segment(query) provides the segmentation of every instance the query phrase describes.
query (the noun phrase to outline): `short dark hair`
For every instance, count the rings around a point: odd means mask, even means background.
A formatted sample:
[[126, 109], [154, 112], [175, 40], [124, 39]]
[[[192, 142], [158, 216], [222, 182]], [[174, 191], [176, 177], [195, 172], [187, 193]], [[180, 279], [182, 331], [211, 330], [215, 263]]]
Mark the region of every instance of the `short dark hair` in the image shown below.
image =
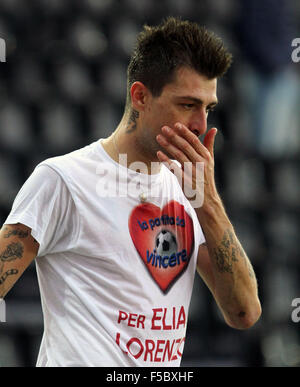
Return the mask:
[[130, 104], [130, 88], [135, 81], [140, 81], [151, 91], [152, 95], [156, 97], [160, 95], [165, 85], [173, 81], [177, 70], [181, 67], [190, 67], [210, 79], [223, 76], [231, 65], [232, 60], [232, 56], [225, 47], [221, 39], [212, 32], [194, 22], [184, 21], [179, 18], [169, 17], [157, 26], [152, 26], [144, 25], [143, 29], [138, 35], [136, 45], [130, 60], [127, 72], [127, 98], [126, 109]]

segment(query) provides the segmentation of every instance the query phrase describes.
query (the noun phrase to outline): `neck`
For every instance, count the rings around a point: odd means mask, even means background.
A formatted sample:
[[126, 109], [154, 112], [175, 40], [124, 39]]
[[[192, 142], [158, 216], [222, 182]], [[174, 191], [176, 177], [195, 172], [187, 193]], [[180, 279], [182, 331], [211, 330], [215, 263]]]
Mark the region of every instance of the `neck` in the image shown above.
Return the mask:
[[[127, 168], [130, 168], [130, 165], [136, 162], [141, 162], [145, 167], [139, 171], [142, 173], [153, 174], [159, 173], [161, 165], [159, 163], [155, 155], [150, 155], [147, 149], [143, 149], [143, 145], [139, 142], [138, 131], [138, 123], [137, 125], [138, 112], [132, 111], [134, 112], [125, 112], [120, 123], [114, 132], [102, 142], [102, 144], [105, 150], [113, 160], [119, 163], [121, 154], [125, 154], [127, 159]], [[132, 169], [137, 170], [136, 166], [132, 167]]]

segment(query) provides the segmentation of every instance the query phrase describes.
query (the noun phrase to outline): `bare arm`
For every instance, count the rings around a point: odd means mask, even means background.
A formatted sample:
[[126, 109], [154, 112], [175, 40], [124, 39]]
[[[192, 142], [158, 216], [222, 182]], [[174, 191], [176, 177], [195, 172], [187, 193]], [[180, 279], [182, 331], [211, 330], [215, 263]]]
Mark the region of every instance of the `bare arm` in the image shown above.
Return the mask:
[[225, 213], [224, 209], [221, 206], [218, 211], [205, 216], [201, 223], [206, 237], [206, 244], [199, 247], [197, 270], [211, 291], [222, 313], [227, 324], [234, 328], [243, 329], [251, 327], [258, 319], [261, 313], [261, 308], [257, 288], [257, 283], [254, 271], [250, 262], [237, 237]]
[[39, 246], [38, 242], [32, 237], [30, 228], [20, 223], [18, 224], [8, 225], [4, 225], [0, 231], [0, 298], [3, 298], [13, 286], [36, 256], [38, 252]]

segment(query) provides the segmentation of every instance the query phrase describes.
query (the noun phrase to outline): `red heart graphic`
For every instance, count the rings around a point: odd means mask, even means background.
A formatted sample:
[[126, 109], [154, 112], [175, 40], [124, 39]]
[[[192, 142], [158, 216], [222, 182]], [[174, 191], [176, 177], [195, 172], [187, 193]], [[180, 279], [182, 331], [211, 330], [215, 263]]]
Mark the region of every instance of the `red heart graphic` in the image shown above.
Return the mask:
[[149, 203], [141, 204], [134, 208], [129, 218], [129, 231], [134, 244], [142, 260], [146, 266], [151, 276], [163, 292], [167, 293], [171, 287], [187, 268], [194, 248], [194, 233], [193, 222], [191, 218], [186, 212], [183, 205], [173, 200], [166, 204], [163, 209], [153, 204]]

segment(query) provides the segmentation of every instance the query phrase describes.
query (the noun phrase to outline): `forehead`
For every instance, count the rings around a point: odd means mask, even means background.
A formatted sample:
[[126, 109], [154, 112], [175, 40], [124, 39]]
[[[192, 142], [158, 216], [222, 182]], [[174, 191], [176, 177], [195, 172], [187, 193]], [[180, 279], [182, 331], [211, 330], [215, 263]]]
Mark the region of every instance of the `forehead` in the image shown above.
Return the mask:
[[166, 85], [163, 90], [162, 94], [176, 97], [179, 96], [189, 95], [195, 98], [206, 99], [216, 99], [217, 85], [217, 78], [209, 79], [205, 76], [198, 73], [194, 70], [185, 67], [181, 67], [183, 68], [178, 69], [173, 82]]

